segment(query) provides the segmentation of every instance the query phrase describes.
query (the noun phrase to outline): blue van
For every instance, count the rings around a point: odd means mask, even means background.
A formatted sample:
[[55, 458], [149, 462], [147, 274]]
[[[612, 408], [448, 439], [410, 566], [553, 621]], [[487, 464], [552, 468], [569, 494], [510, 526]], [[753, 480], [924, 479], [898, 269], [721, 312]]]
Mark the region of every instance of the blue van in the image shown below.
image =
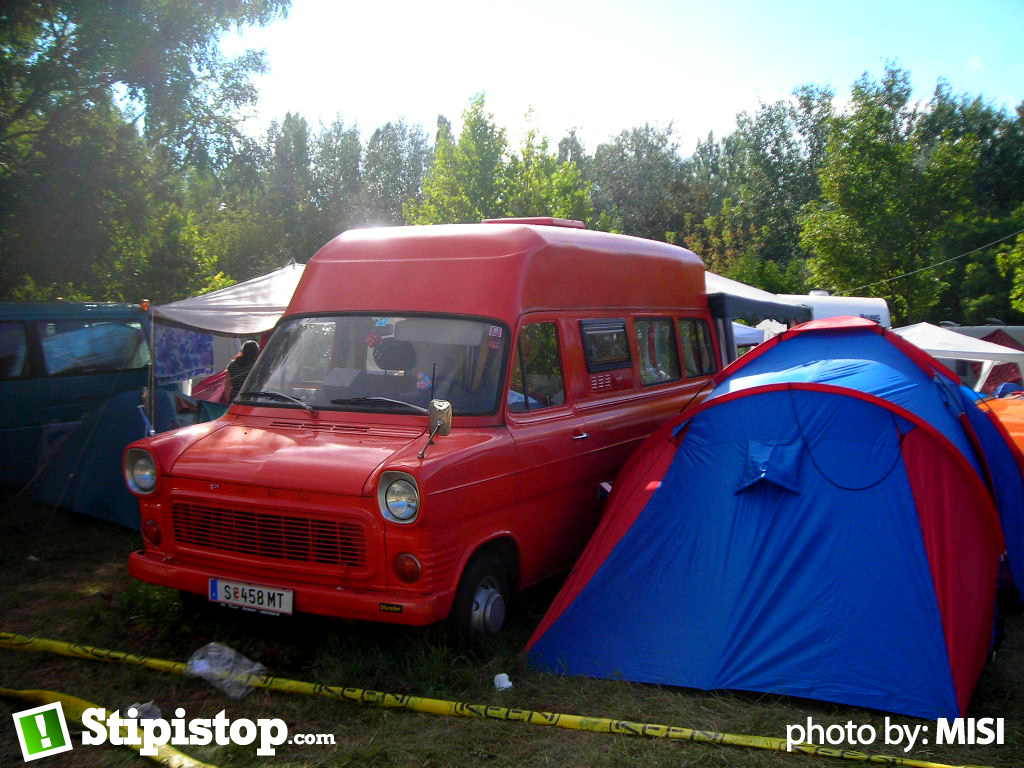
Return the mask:
[[[144, 434], [145, 423], [137, 408], [140, 390], [149, 385], [151, 355], [149, 341], [149, 314], [140, 305], [66, 302], [0, 303], [0, 441], [4, 445], [5, 461], [0, 463], [0, 485], [17, 491], [31, 485], [30, 497], [70, 507], [81, 481], [102, 482], [107, 468], [94, 466], [99, 442], [110, 438], [111, 426], [126, 434], [123, 444]], [[112, 489], [120, 486], [118, 449], [112, 465]], [[106, 491], [99, 490], [95, 498], [102, 500]]]

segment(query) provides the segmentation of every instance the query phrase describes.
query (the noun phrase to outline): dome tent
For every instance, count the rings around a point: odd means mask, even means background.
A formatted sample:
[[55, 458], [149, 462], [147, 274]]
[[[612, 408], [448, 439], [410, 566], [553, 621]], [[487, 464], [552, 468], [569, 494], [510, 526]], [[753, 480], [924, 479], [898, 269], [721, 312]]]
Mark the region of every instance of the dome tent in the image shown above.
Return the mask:
[[[837, 318], [803, 324], [765, 343], [720, 372], [710, 397], [667, 424], [644, 444], [620, 475], [602, 523], [528, 645], [530, 663], [555, 672], [709, 689], [737, 689], [793, 695], [930, 718], [963, 716], [990, 648], [999, 561], [1006, 538], [1019, 537], [1024, 488], [1014, 450], [950, 373], [931, 358], [874, 323], [857, 318]], [[1019, 559], [1020, 541], [1012, 541], [1009, 557]]]

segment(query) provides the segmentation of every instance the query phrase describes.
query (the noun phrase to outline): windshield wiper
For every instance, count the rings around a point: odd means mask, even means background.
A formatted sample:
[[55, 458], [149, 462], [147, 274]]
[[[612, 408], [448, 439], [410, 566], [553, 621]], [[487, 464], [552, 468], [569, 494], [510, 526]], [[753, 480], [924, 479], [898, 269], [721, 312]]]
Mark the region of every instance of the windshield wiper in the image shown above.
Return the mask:
[[268, 398], [284, 400], [299, 405], [313, 415], [317, 412], [313, 406], [293, 396], [284, 393], [273, 391], [260, 391], [252, 392], [241, 392], [238, 399], [263, 398]]
[[386, 397], [375, 396], [369, 397], [359, 397], [335, 399], [330, 401], [332, 405], [357, 405], [361, 404], [384, 403], [402, 406], [414, 410], [419, 413], [425, 414], [429, 413], [427, 409], [417, 405], [400, 400]]

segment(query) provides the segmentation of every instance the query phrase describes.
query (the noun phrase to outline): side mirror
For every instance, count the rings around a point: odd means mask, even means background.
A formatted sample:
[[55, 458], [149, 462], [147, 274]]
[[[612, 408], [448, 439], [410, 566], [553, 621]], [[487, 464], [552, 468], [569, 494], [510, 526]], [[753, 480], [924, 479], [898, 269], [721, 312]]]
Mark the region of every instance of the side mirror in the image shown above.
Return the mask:
[[428, 403], [429, 433], [428, 441], [418, 454], [418, 458], [423, 459], [429, 446], [433, 444], [435, 435], [447, 435], [451, 432], [452, 420], [451, 404], [447, 401], [438, 399], [433, 399]]
[[428, 403], [428, 414], [432, 432], [444, 436], [450, 434], [452, 423], [452, 410], [450, 402], [445, 400], [433, 399]]

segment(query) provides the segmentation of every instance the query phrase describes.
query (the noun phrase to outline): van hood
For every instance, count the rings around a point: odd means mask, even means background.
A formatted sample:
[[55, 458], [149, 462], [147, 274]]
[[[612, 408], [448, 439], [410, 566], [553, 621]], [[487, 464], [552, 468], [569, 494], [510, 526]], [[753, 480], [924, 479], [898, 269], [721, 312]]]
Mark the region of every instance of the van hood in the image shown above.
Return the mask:
[[210, 481], [360, 496], [370, 475], [384, 462], [425, 433], [421, 428], [350, 428], [328, 423], [311, 422], [264, 426], [232, 424], [212, 432], [189, 446], [175, 461], [171, 472], [174, 476]]

